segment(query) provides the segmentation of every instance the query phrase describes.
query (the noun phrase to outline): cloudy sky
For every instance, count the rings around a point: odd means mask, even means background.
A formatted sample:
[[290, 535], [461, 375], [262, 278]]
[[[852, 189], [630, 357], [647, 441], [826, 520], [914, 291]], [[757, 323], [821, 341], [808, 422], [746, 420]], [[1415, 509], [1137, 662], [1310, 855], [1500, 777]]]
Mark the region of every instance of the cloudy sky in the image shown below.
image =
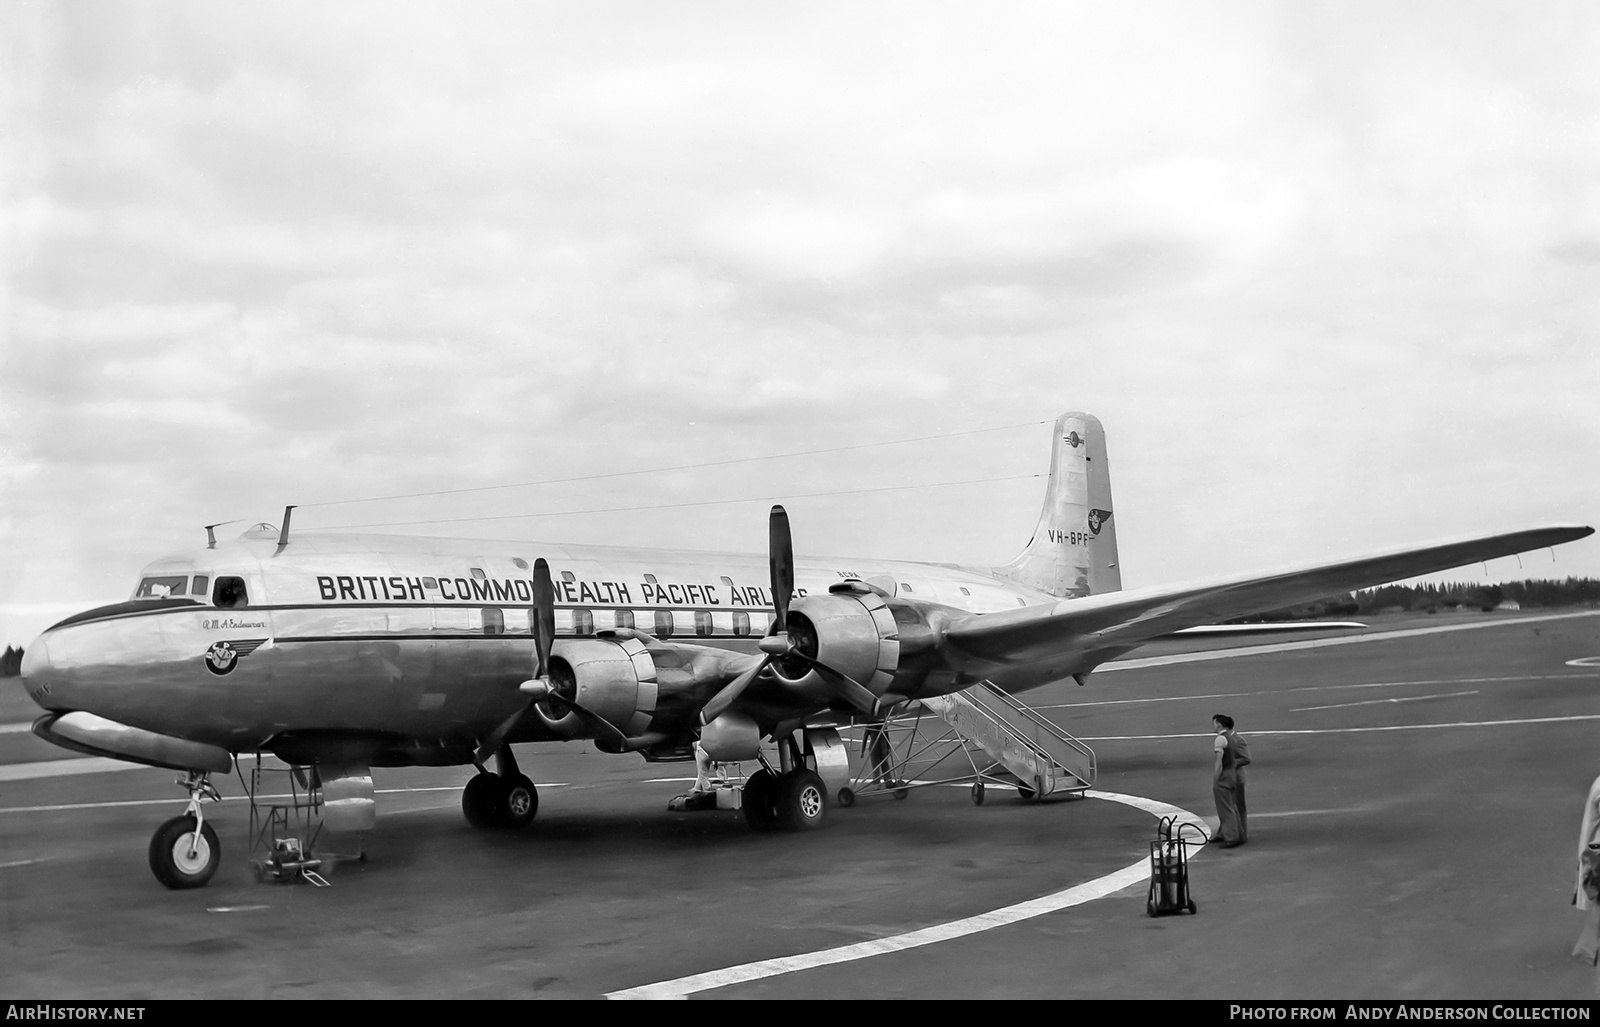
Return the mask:
[[[206, 522], [276, 520], [290, 502], [302, 528], [406, 522], [397, 532], [761, 551], [771, 498], [787, 501], [800, 552], [1002, 563], [1025, 541], [1038, 511], [1053, 416], [1084, 408], [1107, 424], [1126, 584], [1159, 583], [1475, 532], [1600, 518], [1600, 6], [1590, 3], [942, 4], [31, 2], [0, 13], [5, 95], [0, 463], [0, 642], [20, 644], [67, 611], [125, 597], [147, 559], [203, 542]], [[1600, 574], [1600, 544], [1589, 541], [1488, 566], [1490, 579]], [[629, 472], [651, 473], [358, 504], [337, 501]], [[828, 449], [836, 452], [677, 470], [684, 465]]]

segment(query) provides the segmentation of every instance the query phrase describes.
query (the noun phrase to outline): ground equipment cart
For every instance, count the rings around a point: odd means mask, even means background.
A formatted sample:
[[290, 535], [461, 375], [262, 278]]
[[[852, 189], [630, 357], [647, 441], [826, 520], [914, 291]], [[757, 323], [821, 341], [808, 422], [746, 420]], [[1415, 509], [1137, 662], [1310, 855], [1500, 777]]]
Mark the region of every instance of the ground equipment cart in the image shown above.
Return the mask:
[[1188, 827], [1198, 835], [1202, 845], [1209, 840], [1198, 825], [1188, 822], [1180, 823], [1176, 815], [1161, 818], [1158, 825], [1157, 836], [1150, 848], [1151, 874], [1146, 913], [1152, 917], [1186, 912], [1192, 914], [1197, 913], [1197, 906], [1190, 895], [1187, 862], [1188, 840], [1182, 836], [1182, 829]]

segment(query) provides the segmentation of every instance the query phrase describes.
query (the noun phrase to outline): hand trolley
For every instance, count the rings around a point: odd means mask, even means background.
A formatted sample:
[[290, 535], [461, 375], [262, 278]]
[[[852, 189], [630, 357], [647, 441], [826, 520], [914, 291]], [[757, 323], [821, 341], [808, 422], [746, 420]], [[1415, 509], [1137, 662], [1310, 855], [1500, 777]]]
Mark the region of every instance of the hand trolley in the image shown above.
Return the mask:
[[1160, 819], [1156, 838], [1150, 847], [1151, 875], [1147, 904], [1147, 914], [1152, 917], [1186, 912], [1192, 914], [1197, 913], [1197, 906], [1189, 892], [1187, 857], [1187, 840], [1181, 837], [1181, 829], [1186, 826], [1200, 833], [1201, 839], [1206, 840], [1203, 831], [1192, 823], [1179, 823], [1176, 815]]

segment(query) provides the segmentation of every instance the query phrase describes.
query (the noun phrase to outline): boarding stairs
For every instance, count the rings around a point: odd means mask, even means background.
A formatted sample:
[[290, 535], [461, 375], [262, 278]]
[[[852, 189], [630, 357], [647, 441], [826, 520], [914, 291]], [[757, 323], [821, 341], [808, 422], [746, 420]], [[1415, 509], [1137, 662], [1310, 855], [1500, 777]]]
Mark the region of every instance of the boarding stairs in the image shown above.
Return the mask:
[[1094, 785], [1097, 764], [1093, 750], [993, 684], [984, 682], [957, 693], [925, 699], [875, 725], [866, 726], [858, 772], [852, 780], [852, 795], [879, 790], [903, 798], [911, 788], [933, 785], [971, 784], [973, 803], [982, 803], [985, 784], [1014, 785], [1025, 798], [1037, 800], [1052, 796], [1079, 796]]

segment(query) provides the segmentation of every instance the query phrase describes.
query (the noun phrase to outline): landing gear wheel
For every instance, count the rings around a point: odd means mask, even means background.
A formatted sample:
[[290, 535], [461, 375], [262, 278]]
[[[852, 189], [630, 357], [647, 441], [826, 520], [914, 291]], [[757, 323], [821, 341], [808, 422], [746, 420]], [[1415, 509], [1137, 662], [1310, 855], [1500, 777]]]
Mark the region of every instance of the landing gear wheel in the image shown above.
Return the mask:
[[810, 770], [797, 770], [780, 778], [776, 806], [778, 818], [786, 830], [801, 831], [811, 830], [821, 826], [827, 811], [827, 789], [820, 776]]
[[846, 808], [852, 807], [855, 803], [856, 797], [854, 790], [848, 787], [844, 787], [838, 793], [837, 800], [840, 806]]
[[974, 805], [980, 806], [983, 804], [985, 796], [985, 788], [983, 782], [979, 781], [973, 784], [971, 790], [971, 800]]
[[462, 806], [464, 815], [470, 825], [480, 829], [500, 826], [505, 822], [506, 792], [500, 776], [481, 771], [468, 781], [462, 792]]
[[748, 825], [758, 831], [768, 831], [776, 827], [778, 819], [773, 800], [778, 789], [779, 779], [766, 769], [762, 769], [749, 776], [743, 787], [741, 807]]
[[167, 821], [154, 833], [149, 848], [149, 864], [156, 878], [169, 889], [185, 889], [203, 887], [215, 873], [220, 859], [221, 849], [217, 836], [209, 823], [203, 823], [197, 835], [195, 828], [195, 817], [186, 814]]
[[507, 779], [502, 782], [501, 825], [511, 828], [524, 828], [534, 820], [538, 809], [538, 798], [535, 784], [524, 775], [519, 773]]

